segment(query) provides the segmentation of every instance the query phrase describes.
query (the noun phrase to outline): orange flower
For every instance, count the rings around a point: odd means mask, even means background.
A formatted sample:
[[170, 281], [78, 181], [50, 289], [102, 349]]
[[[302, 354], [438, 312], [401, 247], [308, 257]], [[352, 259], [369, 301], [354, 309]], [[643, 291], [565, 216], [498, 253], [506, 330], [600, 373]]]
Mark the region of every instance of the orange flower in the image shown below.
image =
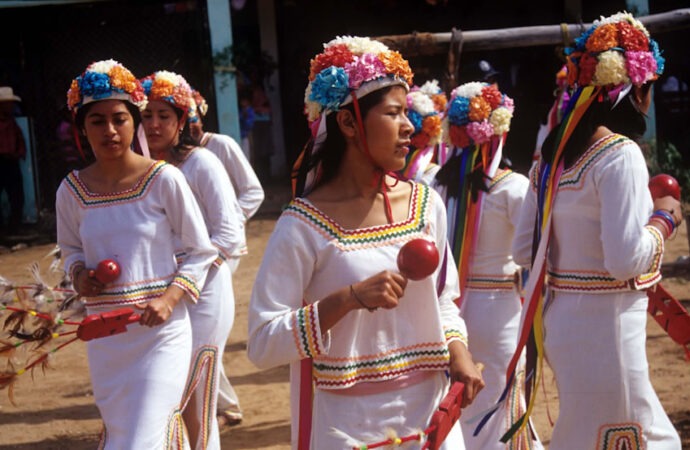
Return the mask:
[[166, 80], [155, 79], [151, 87], [151, 97], [158, 99], [172, 95], [174, 88], [174, 84]]
[[445, 111], [445, 110], [447, 103], [447, 99], [445, 95], [443, 94], [432, 95], [432, 100], [434, 104], [434, 107], [436, 111], [441, 112]]
[[580, 53], [573, 53], [568, 57], [567, 62], [567, 79], [568, 85], [573, 86], [575, 85], [578, 79], [579, 74], [578, 73], [578, 69], [577, 65], [574, 60], [582, 56]]
[[489, 104], [492, 110], [499, 106], [502, 99], [502, 95], [498, 89], [494, 85], [490, 85], [482, 88], [482, 96]]
[[118, 65], [114, 65], [109, 72], [109, 75], [111, 79], [111, 84], [113, 87], [121, 89], [129, 93], [133, 92], [137, 87], [136, 83], [136, 79], [133, 74], [123, 67]]
[[618, 30], [615, 24], [606, 24], [596, 28], [586, 43], [586, 49], [590, 52], [602, 52], [618, 46]]
[[430, 136], [436, 136], [440, 134], [441, 130], [441, 119], [437, 114], [432, 116], [428, 116], [423, 119], [422, 126], [422, 132]]
[[386, 69], [386, 72], [390, 74], [394, 74], [405, 80], [410, 86], [412, 83], [413, 75], [408, 63], [398, 51], [391, 51], [390, 52], [380, 53], [379, 58], [383, 63]]
[[68, 91], [68, 107], [72, 108], [79, 103], [81, 95], [78, 82], [75, 78], [72, 82], [70, 87]]
[[479, 122], [483, 120], [488, 118], [491, 112], [491, 106], [485, 99], [480, 96], [475, 96], [470, 100], [470, 104], [469, 117], [471, 121]]

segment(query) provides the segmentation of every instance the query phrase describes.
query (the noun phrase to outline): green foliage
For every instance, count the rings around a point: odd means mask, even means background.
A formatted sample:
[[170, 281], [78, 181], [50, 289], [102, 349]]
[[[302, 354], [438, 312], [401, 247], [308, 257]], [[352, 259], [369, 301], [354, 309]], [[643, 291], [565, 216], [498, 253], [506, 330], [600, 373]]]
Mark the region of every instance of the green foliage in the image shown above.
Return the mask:
[[649, 144], [649, 150], [646, 156], [651, 177], [660, 173], [664, 173], [673, 176], [678, 182], [681, 188], [682, 201], [686, 203], [690, 202], [690, 167], [684, 164], [683, 160], [683, 156], [671, 142], [653, 142]]

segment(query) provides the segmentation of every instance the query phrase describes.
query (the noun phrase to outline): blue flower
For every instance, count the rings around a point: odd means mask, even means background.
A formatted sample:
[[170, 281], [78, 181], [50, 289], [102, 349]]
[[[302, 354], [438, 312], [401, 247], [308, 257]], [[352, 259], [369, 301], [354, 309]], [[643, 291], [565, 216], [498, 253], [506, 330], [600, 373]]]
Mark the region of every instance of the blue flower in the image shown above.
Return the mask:
[[654, 40], [650, 38], [650, 49], [657, 63], [657, 67], [656, 74], [662, 74], [664, 70], [665, 64], [665, 58], [662, 57], [662, 52], [659, 47], [658, 43]]
[[312, 82], [311, 93], [308, 100], [317, 102], [325, 109], [334, 110], [338, 110], [340, 105], [345, 99], [349, 93], [348, 80], [348, 74], [340, 67], [331, 66], [318, 73]]
[[80, 84], [80, 88], [84, 97], [91, 97], [96, 100], [107, 98], [111, 95], [111, 88], [110, 79], [107, 74], [96, 72], [87, 72], [81, 77]]
[[448, 116], [449, 120], [452, 125], [462, 126], [469, 123], [469, 108], [470, 102], [468, 98], [462, 97], [455, 97], [452, 101], [449, 109]]
[[575, 43], [575, 50], [584, 51], [586, 48], [586, 42], [598, 26], [594, 25], [587, 30], [578, 37], [574, 39]]
[[143, 88], [146, 95], [148, 95], [150, 94], [153, 82], [153, 79], [149, 78], [147, 78], [141, 82]]
[[417, 112], [413, 110], [409, 110], [407, 115], [409, 120], [413, 124], [414, 128], [414, 133], [419, 133], [422, 129], [422, 125], [423, 117]]

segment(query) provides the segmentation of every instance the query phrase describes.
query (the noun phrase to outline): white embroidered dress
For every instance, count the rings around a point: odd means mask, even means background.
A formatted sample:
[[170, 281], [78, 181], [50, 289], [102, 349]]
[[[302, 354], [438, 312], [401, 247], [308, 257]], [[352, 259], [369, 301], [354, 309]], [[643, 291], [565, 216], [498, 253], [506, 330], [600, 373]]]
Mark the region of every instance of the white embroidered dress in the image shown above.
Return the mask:
[[207, 227], [211, 241], [218, 251], [218, 257], [209, 271], [204, 287], [196, 304], [189, 307], [193, 338], [192, 365], [190, 369], [191, 386], [195, 386], [194, 405], [190, 405], [197, 414], [202, 427], [196, 447], [200, 449], [220, 449], [220, 439], [216, 414], [216, 405], [224, 348], [233, 325], [235, 312], [235, 301], [230, 267], [226, 263], [244, 243], [243, 218], [233, 206], [236, 202], [235, 193], [226, 172], [216, 157], [205, 148], [197, 147], [191, 151], [178, 167], [184, 175], [197, 201]]
[[[397, 271], [396, 258], [402, 245], [413, 238], [424, 237], [433, 240], [442, 253], [447, 246], [445, 209], [438, 194], [427, 186], [412, 183], [413, 189], [408, 218], [404, 222], [352, 230], [345, 230], [305, 199], [295, 199], [282, 214], [270, 239], [254, 287], [250, 304], [248, 356], [258, 366], [264, 369], [290, 363], [291, 389], [292, 445], [294, 449], [300, 432], [300, 394], [310, 394], [311, 388], [300, 392], [300, 361], [313, 357], [313, 382], [315, 387], [311, 425], [311, 449], [349, 448], [353, 442], [370, 443], [385, 439], [385, 429], [392, 428], [401, 436], [424, 429], [447, 387], [446, 374], [449, 358], [447, 344], [454, 339], [466, 340], [465, 326], [453, 301], [458, 297], [457, 271], [451, 258], [447, 258], [445, 269], [438, 268], [432, 276], [420, 281], [410, 281], [398, 307], [391, 310], [380, 309], [372, 313], [364, 309], [351, 312], [326, 333], [320, 332], [316, 302], [336, 290], [367, 278], [383, 270]], [[457, 427], [446, 443], [462, 447], [461, 431]], [[422, 380], [407, 387], [397, 383], [401, 376]], [[436, 283], [444, 269], [446, 281], [438, 297]], [[373, 391], [364, 395], [360, 389]], [[332, 433], [335, 427], [342, 433]]]
[[[547, 360], [554, 372], [559, 392], [559, 415], [552, 434], [550, 449], [607, 449], [614, 448], [679, 450], [680, 440], [651, 385], [645, 348], [648, 299], [643, 289], [660, 280], [659, 270], [664, 247], [661, 235], [655, 228], [646, 225], [654, 208], [647, 185], [649, 178], [644, 158], [638, 145], [624, 136], [612, 134], [597, 141], [561, 176], [552, 215], [552, 237], [547, 262], [549, 292], [544, 314], [544, 345]], [[536, 194], [539, 163], [530, 173], [530, 187], [513, 244], [515, 261], [524, 265], [530, 265], [533, 227], [537, 209]]]
[[[87, 313], [98, 313], [147, 302], [162, 295], [171, 283], [185, 290], [193, 302], [197, 299], [208, 269], [217, 254], [208, 237], [200, 211], [182, 174], [175, 168], [162, 162], [156, 162], [133, 188], [122, 192], [103, 194], [90, 193], [74, 171], [65, 178], [58, 189], [56, 202], [58, 243], [63, 252], [66, 268], [70, 271], [79, 264], [92, 269], [103, 259], [113, 258], [121, 265], [121, 276], [98, 295], [87, 299]], [[186, 301], [182, 301], [174, 309], [170, 318], [160, 326], [150, 328], [132, 324], [125, 333], [92, 340], [87, 343], [89, 365], [95, 400], [104, 422], [104, 433], [101, 445], [108, 449], [157, 449], [180, 448], [188, 445], [183, 435], [180, 408], [191, 355], [192, 336]], [[188, 255], [184, 263], [177, 268], [174, 256], [174, 236], [179, 236]]]

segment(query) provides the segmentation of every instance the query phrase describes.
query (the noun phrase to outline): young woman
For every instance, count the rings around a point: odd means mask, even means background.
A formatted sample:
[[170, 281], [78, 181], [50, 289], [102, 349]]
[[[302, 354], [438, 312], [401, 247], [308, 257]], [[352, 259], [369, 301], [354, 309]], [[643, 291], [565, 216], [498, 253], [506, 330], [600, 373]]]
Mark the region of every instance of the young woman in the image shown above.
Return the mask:
[[[234, 320], [234, 297], [230, 267], [225, 263], [244, 242], [244, 234], [241, 225], [241, 216], [235, 208], [236, 197], [229, 179], [219, 160], [207, 150], [196, 146], [189, 133], [188, 116], [196, 114], [196, 108], [191, 89], [182, 76], [168, 71], [158, 71], [141, 81], [149, 101], [142, 114], [144, 127], [151, 155], [155, 158], [164, 159], [178, 167], [184, 175], [201, 209], [212, 243], [216, 247], [218, 258], [210, 270], [198, 303], [190, 308], [193, 338], [192, 365], [190, 371], [190, 398], [183, 411], [183, 416], [188, 429], [192, 446], [197, 449], [216, 449], [221, 448], [216, 413], [216, 398], [223, 351]], [[184, 251], [177, 258], [183, 261], [187, 257]]]
[[[209, 267], [216, 255], [205, 228], [202, 215], [182, 174], [172, 166], [136, 155], [131, 149], [141, 110], [147, 102], [140, 84], [130, 72], [114, 60], [95, 62], [72, 82], [68, 95], [68, 106], [75, 115], [75, 125], [86, 137], [95, 156], [95, 162], [84, 169], [70, 173], [59, 187], [56, 201], [58, 241], [75, 288], [86, 299], [88, 313], [99, 313], [128, 306], [137, 307], [141, 313], [140, 324], [128, 326], [128, 332], [87, 342], [88, 355], [95, 400], [104, 422], [101, 449], [146, 449], [181, 448], [188, 446], [181, 421], [180, 411], [191, 354], [192, 334], [186, 303], [197, 301]], [[102, 259], [114, 259], [121, 267], [121, 276], [105, 286], [93, 276], [93, 270]], [[173, 240], [179, 240], [188, 252], [183, 264], [175, 265]]]
[[[502, 166], [503, 148], [509, 129], [514, 109], [513, 100], [488, 83], [470, 82], [453, 89], [445, 114], [448, 143], [451, 149], [449, 158], [436, 175], [434, 185], [445, 200], [449, 217], [449, 240], [455, 261], [459, 268], [462, 295], [458, 303], [471, 340], [469, 348], [474, 358], [484, 364], [483, 376], [487, 386], [477, 397], [474, 403], [464, 411], [461, 420], [465, 445], [468, 450], [481, 449], [506, 449], [506, 444], [500, 441], [513, 417], [524, 412], [524, 400], [522, 392], [518, 389], [510, 395], [503, 408], [475, 435], [477, 427], [476, 416], [496, 404], [506, 386], [505, 375], [510, 360], [517, 346], [518, 329], [522, 307], [520, 297], [520, 267], [514, 262], [511, 252], [512, 239], [528, 184], [527, 178]], [[542, 446], [526, 432], [512, 437], [509, 448], [526, 449]]]
[[[556, 379], [559, 397], [559, 412], [550, 443], [550, 449], [590, 448], [681, 449], [680, 440], [651, 385], [645, 349], [648, 300], [644, 290], [658, 281], [665, 240], [682, 221], [680, 202], [669, 196], [653, 200], [647, 187], [649, 176], [640, 147], [631, 139], [643, 135], [653, 81], [662, 73], [664, 61], [644, 26], [629, 14], [623, 12], [595, 22], [568, 51], [568, 80], [571, 88], [569, 106], [560, 125], [550, 132], [542, 148], [542, 157], [530, 173], [531, 187], [517, 228], [513, 253], [518, 263], [532, 266], [524, 308], [535, 313], [526, 315], [525, 331], [532, 323], [538, 357], [541, 343]], [[538, 283], [548, 273], [546, 305], [542, 309]]]
[[[456, 270], [450, 257], [428, 278], [412, 282], [396, 271], [396, 257], [403, 244], [413, 238], [430, 239], [443, 254], [446, 247], [446, 218], [442, 201], [430, 188], [411, 182], [399, 182], [385, 173], [403, 168], [413, 128], [406, 116], [406, 95], [412, 74], [402, 55], [369, 38], [343, 37], [327, 43], [323, 53], [312, 59], [310, 81], [306, 93], [306, 108], [314, 138], [301, 159], [295, 186], [297, 196], [282, 214], [271, 237], [255, 283], [250, 304], [248, 356], [259, 367], [266, 368], [290, 363], [291, 371], [292, 448], [335, 449], [349, 448], [385, 439], [388, 430], [401, 436], [425, 429], [448, 386], [448, 376], [466, 383], [464, 403], [469, 405], [484, 383], [467, 350], [465, 328], [453, 301], [458, 295]], [[461, 430], [456, 425], [443, 448], [462, 448]]]

